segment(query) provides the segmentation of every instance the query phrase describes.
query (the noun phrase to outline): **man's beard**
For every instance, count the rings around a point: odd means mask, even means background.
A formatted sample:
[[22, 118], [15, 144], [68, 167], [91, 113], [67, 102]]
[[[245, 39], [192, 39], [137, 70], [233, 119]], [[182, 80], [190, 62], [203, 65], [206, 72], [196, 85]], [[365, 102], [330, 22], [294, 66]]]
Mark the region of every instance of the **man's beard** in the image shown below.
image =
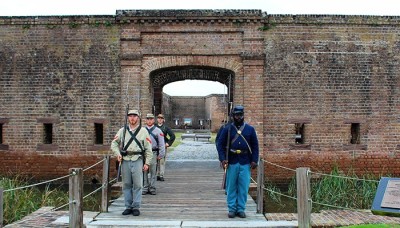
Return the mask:
[[138, 121], [138, 119], [133, 119], [129, 121], [130, 125], [134, 127], [137, 125]]
[[234, 118], [234, 123], [237, 127], [238, 126], [242, 125], [244, 121], [244, 117], [240, 118]]

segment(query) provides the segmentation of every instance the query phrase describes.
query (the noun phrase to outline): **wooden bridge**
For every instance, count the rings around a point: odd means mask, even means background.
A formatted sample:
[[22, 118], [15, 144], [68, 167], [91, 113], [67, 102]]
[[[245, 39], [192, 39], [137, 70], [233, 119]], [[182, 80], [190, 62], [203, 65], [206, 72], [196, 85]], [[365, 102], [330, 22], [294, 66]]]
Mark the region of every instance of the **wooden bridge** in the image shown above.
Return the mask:
[[88, 228], [101, 227], [132, 227], [136, 226], [145, 227], [297, 227], [297, 222], [283, 221], [267, 221], [263, 214], [257, 214], [255, 201], [249, 196], [246, 211], [247, 217], [243, 219], [237, 217], [231, 220], [227, 216], [227, 208], [224, 190], [221, 190], [221, 183], [223, 173], [218, 161], [168, 161], [167, 164], [165, 182], [157, 181], [157, 195], [144, 195], [142, 202], [141, 212], [140, 216], [135, 216], [130, 215], [124, 216], [121, 214], [124, 209], [123, 195], [111, 204], [107, 213], [101, 213], [95, 217], [93, 221], [86, 225]]

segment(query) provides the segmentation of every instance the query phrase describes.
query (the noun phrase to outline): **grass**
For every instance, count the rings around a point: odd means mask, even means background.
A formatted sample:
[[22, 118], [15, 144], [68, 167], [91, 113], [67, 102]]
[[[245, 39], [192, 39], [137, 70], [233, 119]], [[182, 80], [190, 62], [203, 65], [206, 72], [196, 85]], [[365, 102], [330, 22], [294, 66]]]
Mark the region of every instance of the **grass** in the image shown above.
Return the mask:
[[400, 225], [388, 224], [365, 224], [361, 225], [357, 225], [345, 226], [340, 227], [342, 228], [400, 228]]
[[[376, 193], [378, 182], [366, 180], [380, 180], [372, 175], [365, 175], [359, 177], [350, 171], [346, 174], [337, 168], [334, 168], [331, 173], [332, 176], [323, 176], [320, 178], [313, 178], [311, 181], [311, 195], [313, 203], [312, 212], [318, 212], [321, 210], [325, 210], [341, 208], [364, 209], [370, 209]], [[288, 190], [286, 194], [292, 197], [297, 197], [296, 188], [296, 180], [294, 176], [288, 187]], [[275, 199], [274, 202], [279, 203], [281, 195], [268, 193], [271, 199]], [[279, 193], [279, 189], [271, 187], [271, 183], [266, 183], [265, 187]], [[350, 177], [356, 179], [342, 178], [344, 177]], [[330, 206], [325, 206], [320, 204], [332, 205]]]
[[[334, 168], [331, 173], [332, 176], [325, 176], [317, 181], [312, 182], [312, 198], [314, 202], [348, 208], [363, 209], [370, 209], [376, 193], [378, 182], [366, 181], [367, 180], [378, 180], [370, 175], [364, 175], [360, 177], [350, 171], [346, 174], [345, 174], [337, 168]], [[316, 204], [314, 204], [316, 210], [329, 209], [327, 207]], [[352, 177], [360, 180], [344, 178], [339, 177]]]
[[[3, 193], [3, 224], [6, 225], [19, 220], [42, 207], [47, 206], [58, 207], [69, 202], [69, 198], [68, 191], [60, 187], [50, 187], [50, 185], [46, 185], [42, 190], [37, 187], [32, 187], [24, 189], [9, 191]], [[0, 187], [6, 190], [29, 185], [29, 182], [19, 177], [15, 177], [12, 179], [4, 177], [0, 177]], [[100, 211], [99, 195], [101, 198], [101, 191], [84, 199], [83, 206], [84, 210]], [[64, 210], [68, 210], [68, 206], [61, 209]]]
[[170, 148], [169, 146], [169, 150], [168, 148], [169, 152], [174, 151], [172, 150], [181, 144], [181, 134], [182, 136], [183, 132], [174, 132], [175, 136], [175, 140], [172, 146]]
[[[337, 168], [332, 169], [331, 176], [324, 175], [320, 178], [315, 178], [311, 180], [311, 196], [313, 203], [312, 208], [312, 212], [318, 212], [321, 210], [326, 210], [337, 209], [337, 207], [360, 209], [370, 209], [376, 193], [378, 182], [376, 181], [366, 181], [369, 180], [379, 180], [379, 177], [367, 174], [359, 177], [351, 171], [345, 173]], [[296, 180], [294, 176], [288, 187], [288, 191], [284, 192], [275, 187], [273, 183], [266, 182], [264, 186], [268, 189], [278, 193], [284, 194], [293, 197], [297, 197], [296, 192]], [[400, 225], [388, 224], [363, 224], [361, 225], [344, 226], [342, 227], [357, 228], [400, 228]], [[273, 204], [284, 206], [285, 202], [292, 202], [281, 199], [284, 196], [266, 191], [266, 199], [271, 200]], [[284, 210], [294, 210], [290, 213], [296, 213], [296, 203], [294, 203], [293, 208], [288, 207]], [[338, 207], [325, 206], [318, 204], [319, 203], [336, 206]], [[274, 210], [279, 210], [279, 208], [275, 206]], [[342, 177], [350, 177], [355, 179], [344, 178]], [[280, 211], [284, 213], [286, 211]]]

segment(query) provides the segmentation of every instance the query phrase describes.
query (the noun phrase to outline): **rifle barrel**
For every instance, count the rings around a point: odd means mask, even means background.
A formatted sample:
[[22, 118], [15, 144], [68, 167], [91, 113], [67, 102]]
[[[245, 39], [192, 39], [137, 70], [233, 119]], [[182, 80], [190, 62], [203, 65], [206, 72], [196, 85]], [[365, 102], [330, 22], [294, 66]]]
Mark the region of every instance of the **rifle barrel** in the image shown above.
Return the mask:
[[222, 184], [221, 189], [226, 189], [226, 175], [227, 169], [228, 168], [224, 167], [224, 172]]
[[127, 125], [128, 113], [129, 109], [129, 105], [128, 103], [126, 107], [125, 118], [124, 129], [123, 133], [122, 142], [122, 151], [124, 148], [125, 144], [125, 140]]
[[117, 176], [116, 182], [118, 182], [120, 177], [121, 171], [122, 159], [119, 163], [118, 167]]

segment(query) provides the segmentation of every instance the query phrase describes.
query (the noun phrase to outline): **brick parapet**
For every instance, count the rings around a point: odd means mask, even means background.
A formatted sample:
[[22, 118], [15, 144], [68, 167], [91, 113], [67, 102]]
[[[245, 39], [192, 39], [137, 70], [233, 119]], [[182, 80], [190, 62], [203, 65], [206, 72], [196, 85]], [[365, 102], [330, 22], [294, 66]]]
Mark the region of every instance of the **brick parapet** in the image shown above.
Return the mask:
[[304, 25], [315, 25], [332, 24], [355, 25], [371, 25], [375, 26], [388, 25], [400, 25], [400, 16], [384, 16], [362, 15], [296, 15], [274, 14], [268, 15], [267, 23], [272, 24], [294, 24], [303, 26]]
[[394, 25], [398, 26], [400, 23], [400, 16], [385, 16], [363, 15], [296, 15], [274, 14], [267, 14], [258, 10], [208, 10], [186, 11], [172, 10], [167, 12], [156, 10], [125, 10], [117, 11], [117, 15], [85, 15], [63, 16], [14, 16], [0, 17], [0, 25], [46, 25], [50, 27], [56, 25], [74, 25], [89, 24], [95, 26], [103, 25], [110, 26], [114, 25], [137, 24], [174, 24], [178, 23], [189, 24], [202, 24], [206, 23], [217, 24], [232, 23], [237, 25], [252, 24], [293, 24], [302, 25], [306, 24], [311, 25], [335, 24], [358, 25], [371, 25], [375, 26], [382, 25]]

